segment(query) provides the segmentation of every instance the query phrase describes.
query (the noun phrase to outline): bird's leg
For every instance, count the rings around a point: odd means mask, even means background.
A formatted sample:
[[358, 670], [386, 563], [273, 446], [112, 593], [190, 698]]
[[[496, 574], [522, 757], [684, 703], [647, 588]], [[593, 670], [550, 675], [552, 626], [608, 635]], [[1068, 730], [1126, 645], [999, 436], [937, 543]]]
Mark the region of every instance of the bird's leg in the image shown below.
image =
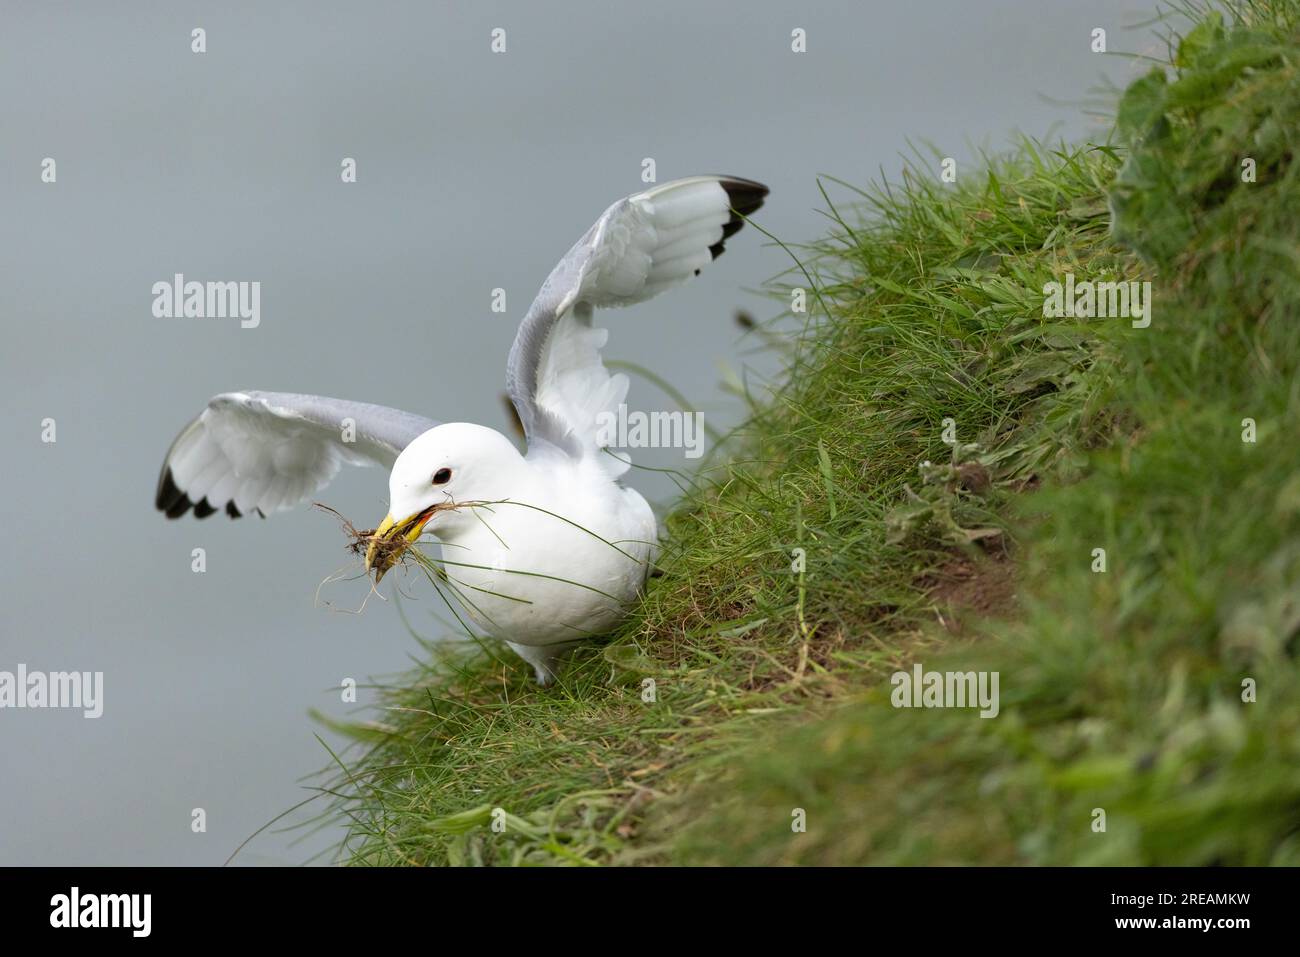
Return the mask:
[[519, 644], [514, 642], [505, 642], [511, 649], [534, 668], [537, 682], [544, 687], [552, 684], [557, 677], [557, 666], [564, 653], [577, 646], [578, 642], [569, 642], [544, 646]]

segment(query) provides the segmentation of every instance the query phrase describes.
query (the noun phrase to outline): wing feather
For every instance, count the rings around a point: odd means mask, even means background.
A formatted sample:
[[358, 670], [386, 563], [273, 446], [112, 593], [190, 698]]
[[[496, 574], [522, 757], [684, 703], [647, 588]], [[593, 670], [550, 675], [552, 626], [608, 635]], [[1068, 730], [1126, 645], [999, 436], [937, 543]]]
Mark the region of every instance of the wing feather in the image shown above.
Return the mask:
[[386, 407], [318, 396], [254, 391], [219, 394], [176, 438], [164, 461], [155, 497], [156, 507], [172, 519], [192, 511], [200, 519], [222, 510], [233, 519], [253, 511], [263, 515], [301, 503], [327, 484], [344, 464], [390, 466], [409, 442], [438, 423], [424, 417]]
[[[594, 455], [604, 448], [598, 425], [603, 413], [614, 412], [627, 395], [627, 377], [609, 374], [600, 358], [607, 331], [592, 326], [592, 308], [622, 306], [644, 301], [698, 274], [723, 251], [725, 240], [743, 225], [744, 217], [760, 208], [768, 191], [762, 184], [734, 177], [703, 176], [669, 182], [626, 198], [611, 206], [551, 272], [522, 322], [511, 350], [507, 371], [507, 387], [528, 439], [530, 453], [558, 449], [577, 459]], [[601, 463], [616, 476], [629, 466], [622, 458], [599, 456]]]

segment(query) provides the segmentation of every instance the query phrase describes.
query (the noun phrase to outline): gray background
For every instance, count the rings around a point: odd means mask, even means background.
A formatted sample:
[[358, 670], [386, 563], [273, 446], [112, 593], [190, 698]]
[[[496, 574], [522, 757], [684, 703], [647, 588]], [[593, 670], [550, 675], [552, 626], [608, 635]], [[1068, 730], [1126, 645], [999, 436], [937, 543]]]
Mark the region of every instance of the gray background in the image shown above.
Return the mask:
[[[348, 561], [336, 522], [309, 509], [259, 519], [165, 522], [151, 507], [157, 468], [172, 437], [213, 393], [241, 387], [321, 392], [504, 428], [499, 395], [513, 329], [547, 270], [610, 202], [640, 188], [640, 159], [655, 157], [660, 181], [701, 172], [739, 173], [773, 187], [759, 221], [786, 241], [807, 241], [826, 229], [814, 176], [821, 171], [858, 183], [898, 168], [909, 137], [969, 158], [971, 143], [1001, 148], [1014, 130], [1079, 138], [1098, 131], [1079, 107], [1106, 77], [1120, 85], [1135, 73], [1134, 61], [1089, 52], [1089, 29], [1107, 27], [1112, 50], [1154, 50], [1147, 2], [705, 3], [677, 0], [635, 4], [231, 3], [36, 4], [0, 2], [0, 374], [6, 547], [0, 553], [0, 669], [105, 671], [105, 715], [97, 721], [58, 711], [0, 711], [0, 864], [221, 863], [246, 836], [306, 795], [300, 779], [328, 763], [307, 709], [345, 717], [338, 682], [397, 673], [418, 650], [391, 604], [372, 602], [360, 618], [315, 602], [318, 584]], [[752, 291], [790, 264], [781, 251], [747, 229], [700, 281], [634, 310], [603, 314], [612, 331], [608, 356], [641, 362], [670, 379], [720, 427], [734, 422], [741, 407], [720, 389], [721, 366], [772, 371], [730, 319], [737, 306], [769, 318], [777, 308]], [[236, 320], [158, 320], [151, 315], [151, 285], [180, 271], [190, 279], [262, 281], [262, 326], [242, 331]], [[319, 497], [366, 526], [385, 514], [386, 475], [352, 469]], [[304, 862], [338, 834], [264, 833], [237, 860], [243, 863]], [[352, 581], [322, 591], [339, 608], [356, 608], [366, 588]], [[649, 383], [633, 381], [632, 408], [672, 408]], [[442, 634], [426, 596], [407, 608], [424, 634]], [[632, 480], [659, 503], [671, 496], [666, 480], [633, 472]], [[681, 452], [638, 453], [638, 463], [682, 466]], [[340, 183], [341, 157], [358, 159], [359, 183]], [[490, 289], [507, 289], [509, 315], [489, 311]], [[508, 53], [489, 53], [489, 31], [507, 29]], [[792, 28], [808, 30], [808, 53], [789, 52]], [[207, 29], [208, 53], [190, 53], [192, 27]], [[39, 182], [44, 156], [58, 161], [57, 185]], [[40, 443], [40, 421], [57, 419], [58, 444]], [[208, 833], [190, 832], [191, 808], [207, 809]], [[208, 572], [191, 573], [190, 550], [207, 548]]]

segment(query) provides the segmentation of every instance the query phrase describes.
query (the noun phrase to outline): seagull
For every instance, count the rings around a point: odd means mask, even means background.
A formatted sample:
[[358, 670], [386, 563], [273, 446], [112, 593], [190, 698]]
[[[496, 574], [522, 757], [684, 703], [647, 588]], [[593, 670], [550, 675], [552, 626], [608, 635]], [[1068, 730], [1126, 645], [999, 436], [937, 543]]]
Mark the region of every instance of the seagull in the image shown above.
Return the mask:
[[161, 470], [154, 504], [171, 520], [191, 512], [200, 520], [220, 511], [234, 519], [253, 512], [263, 517], [308, 501], [331, 481], [343, 464], [389, 467], [389, 513], [371, 535], [364, 566], [377, 582], [426, 531], [442, 549], [438, 566], [471, 620], [487, 634], [500, 639], [532, 666], [540, 684], [552, 682], [561, 655], [586, 639], [607, 633], [624, 617], [643, 590], [658, 548], [657, 521], [644, 497], [620, 481], [631, 460], [610, 447], [601, 423], [625, 401], [628, 377], [607, 372], [600, 356], [608, 331], [592, 324], [594, 309], [640, 303], [697, 275], [723, 252], [724, 244], [762, 204], [769, 190], [759, 182], [728, 176], [695, 176], [655, 186], [612, 204], [552, 270], [521, 322], [508, 357], [506, 388], [523, 428], [527, 452], [492, 428], [461, 422], [445, 423], [378, 405], [312, 395], [258, 391], [216, 394], [171, 444]]

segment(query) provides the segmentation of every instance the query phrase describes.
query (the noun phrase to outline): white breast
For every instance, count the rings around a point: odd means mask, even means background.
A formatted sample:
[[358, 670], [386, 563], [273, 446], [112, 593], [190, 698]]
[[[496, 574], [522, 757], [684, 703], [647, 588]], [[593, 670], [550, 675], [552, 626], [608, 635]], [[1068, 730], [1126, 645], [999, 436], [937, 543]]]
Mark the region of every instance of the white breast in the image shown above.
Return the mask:
[[597, 481], [559, 483], [560, 494], [538, 494], [478, 511], [483, 520], [445, 541], [444, 564], [468, 616], [487, 633], [516, 644], [535, 646], [554, 645], [606, 634], [620, 621], [643, 587], [656, 550], [657, 538], [653, 513], [639, 492], [619, 487], [602, 474]]

